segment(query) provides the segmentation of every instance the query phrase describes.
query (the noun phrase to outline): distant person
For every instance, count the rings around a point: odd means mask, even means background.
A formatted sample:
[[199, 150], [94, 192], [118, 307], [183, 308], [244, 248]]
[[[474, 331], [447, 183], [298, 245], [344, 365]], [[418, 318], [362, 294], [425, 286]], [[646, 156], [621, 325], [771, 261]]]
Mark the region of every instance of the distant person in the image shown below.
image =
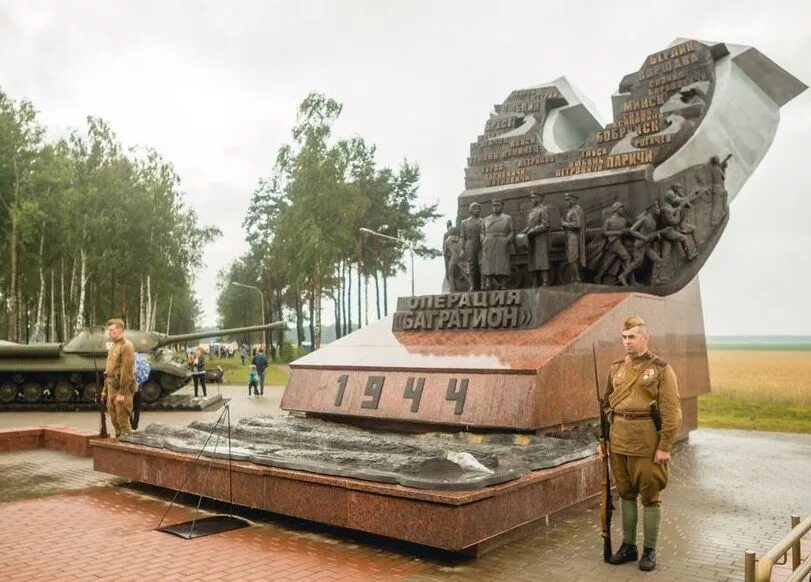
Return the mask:
[[269, 350], [270, 348], [270, 353], [272, 361], [276, 362], [277, 350], [275, 344], [271, 344]]
[[195, 352], [192, 367], [192, 374], [194, 386], [194, 396], [198, 398], [198, 385], [202, 387], [202, 393], [203, 397], [207, 397], [206, 390], [205, 365], [205, 360], [202, 348], [198, 347]]
[[251, 365], [249, 373], [249, 383], [248, 385], [249, 397], [253, 395], [260, 396], [259, 387], [259, 376], [255, 365]]
[[[609, 563], [616, 565], [638, 560], [640, 570], [650, 571], [656, 568], [656, 549], [661, 519], [661, 493], [668, 483], [670, 452], [682, 420], [682, 414], [676, 374], [668, 363], [648, 350], [649, 331], [644, 321], [639, 316], [630, 316], [625, 321], [621, 336], [626, 356], [612, 364], [609, 371], [606, 391], [601, 404], [610, 421], [610, 438], [608, 442], [601, 441], [597, 449], [602, 459], [608, 454], [618, 494], [621, 498], [623, 538], [621, 547], [609, 559]], [[640, 560], [637, 547], [638, 497], [643, 504], [643, 552]]]
[[134, 345], [124, 337], [124, 322], [120, 319], [112, 319], [107, 322], [107, 334], [114, 344], [108, 351], [104, 373], [104, 385], [101, 395], [102, 403], [107, 406], [107, 411], [111, 419], [116, 437], [130, 434], [132, 430], [130, 420], [133, 408], [133, 397], [135, 390], [134, 367]]
[[259, 380], [259, 395], [264, 396], [264, 384], [266, 371], [268, 364], [267, 358], [264, 353], [264, 349], [260, 347], [257, 352], [256, 356], [253, 357], [251, 364], [255, 365]]
[[247, 348], [243, 345], [242, 344], [239, 349], [241, 362], [241, 365], [245, 365]]

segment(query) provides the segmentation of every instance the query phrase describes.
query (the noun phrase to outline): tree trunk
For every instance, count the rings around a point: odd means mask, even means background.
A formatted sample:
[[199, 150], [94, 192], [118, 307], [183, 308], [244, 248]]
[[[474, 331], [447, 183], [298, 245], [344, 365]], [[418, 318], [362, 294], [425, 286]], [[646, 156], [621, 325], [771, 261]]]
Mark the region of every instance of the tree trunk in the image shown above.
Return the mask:
[[312, 350], [314, 346], [315, 336], [315, 293], [313, 289], [311, 289], [309, 295], [309, 321], [308, 323], [310, 339], [311, 348]]
[[351, 262], [347, 261], [347, 279], [346, 302], [346, 313], [344, 333], [348, 334], [352, 332], [352, 269]]
[[304, 341], [303, 303], [301, 298], [297, 291], [295, 293], [295, 300], [296, 322], [296, 326], [298, 347], [301, 348]]
[[368, 274], [364, 274], [364, 304], [365, 308], [364, 313], [364, 323], [367, 327], [369, 324], [369, 278]]
[[53, 267], [50, 271], [50, 317], [48, 329], [48, 341], [53, 341], [57, 340], [56, 312], [55, 293], [55, 280]]
[[173, 299], [173, 295], [170, 295], [170, 300], [169, 302], [167, 318], [166, 331], [165, 333], [168, 335], [170, 334], [170, 326], [172, 309]]
[[37, 303], [33, 334], [32, 335], [33, 342], [39, 343], [45, 341], [45, 329], [46, 325], [44, 309], [44, 303], [46, 290], [44, 268], [43, 264], [44, 244], [44, 232], [41, 236], [39, 252], [39, 275], [40, 285], [37, 297]]
[[12, 211], [9, 246], [10, 250], [10, 284], [8, 298], [9, 296], [9, 322], [8, 337], [9, 341], [19, 342], [19, 329], [18, 325], [19, 319], [18, 288], [18, 255], [17, 251], [18, 243], [18, 226], [16, 212]]
[[145, 314], [146, 314], [144, 298], [144, 286], [143, 277], [140, 278], [139, 293], [139, 329], [144, 330], [145, 328]]
[[375, 270], [374, 275], [375, 287], [376, 305], [376, 309], [377, 319], [380, 320], [381, 318], [381, 307], [380, 296], [379, 279], [378, 272], [379, 271]]
[[88, 278], [86, 275], [86, 270], [87, 254], [83, 247], [80, 252], [80, 264], [81, 262], [79, 282], [80, 287], [79, 292], [77, 313], [76, 317], [75, 332], [78, 333], [85, 325], [84, 315], [86, 286]]
[[68, 337], [68, 322], [66, 309], [65, 292], [65, 282], [64, 257], [61, 261], [60, 285], [61, 287], [61, 306], [62, 328], [62, 337], [63, 341], [67, 341]]
[[362, 288], [361, 281], [362, 273], [361, 275], [362, 267], [362, 244], [359, 238], [358, 255], [358, 267], [357, 278], [358, 300], [358, 329], [362, 328]]
[[384, 311], [384, 315], [388, 316], [388, 307], [387, 276], [385, 270], [382, 275], [383, 277], [383, 289]]

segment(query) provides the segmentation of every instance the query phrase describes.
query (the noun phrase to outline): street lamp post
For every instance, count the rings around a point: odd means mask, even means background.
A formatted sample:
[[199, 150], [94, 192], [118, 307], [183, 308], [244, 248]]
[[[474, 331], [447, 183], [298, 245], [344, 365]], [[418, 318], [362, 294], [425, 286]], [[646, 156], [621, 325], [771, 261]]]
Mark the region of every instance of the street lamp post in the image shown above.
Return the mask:
[[[265, 314], [264, 293], [259, 287], [238, 282], [234, 281], [231, 281], [231, 285], [255, 290], [259, 292], [260, 296], [261, 317], [262, 319], [261, 324], [264, 325], [266, 321]], [[264, 338], [266, 330], [262, 333], [264, 341]], [[262, 345], [266, 344], [263, 340]]]
[[404, 244], [409, 251], [410, 255], [411, 277], [411, 295], [415, 296], [415, 285], [414, 262], [414, 255], [413, 246], [407, 241], [403, 239], [378, 232], [361, 226], [358, 230], [362, 233], [386, 239]]

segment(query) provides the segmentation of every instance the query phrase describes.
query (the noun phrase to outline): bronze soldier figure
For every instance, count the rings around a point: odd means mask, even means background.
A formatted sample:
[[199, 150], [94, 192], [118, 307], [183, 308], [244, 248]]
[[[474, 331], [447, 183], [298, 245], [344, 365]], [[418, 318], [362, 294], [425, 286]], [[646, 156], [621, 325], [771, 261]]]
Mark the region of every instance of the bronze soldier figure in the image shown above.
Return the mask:
[[660, 283], [659, 278], [662, 259], [653, 247], [653, 243], [658, 239], [659, 235], [657, 228], [660, 211], [658, 200], [654, 200], [630, 228], [628, 232], [633, 238], [632, 259], [619, 277], [620, 281], [627, 282], [630, 276], [630, 284], [638, 285], [634, 273], [642, 266], [646, 256], [653, 264], [652, 284]]
[[712, 197], [711, 218], [710, 223], [713, 227], [719, 225], [727, 213], [728, 207], [727, 192], [725, 188], [725, 172], [732, 154], [729, 154], [722, 162], [718, 156], [712, 156], [711, 161], [711, 171], [710, 169], [712, 183], [711, 190]]
[[577, 283], [581, 282], [580, 272], [580, 268], [586, 266], [585, 238], [585, 215], [578, 203], [578, 196], [568, 193], [564, 196], [568, 206], [561, 224], [566, 234], [566, 259], [572, 274], [572, 282]]
[[623, 274], [632, 260], [624, 244], [623, 237], [628, 230], [629, 222], [624, 213], [624, 206], [622, 202], [615, 202], [611, 208], [612, 213], [603, 223], [602, 234], [606, 240], [600, 268], [595, 278], [595, 283], [600, 283], [603, 277], [618, 259], [621, 264], [618, 279], [621, 284], [628, 286]]
[[[690, 203], [689, 199], [681, 197], [674, 190], [670, 190], [665, 194], [664, 203], [661, 209], [661, 215], [664, 227], [661, 231], [662, 247], [662, 260], [666, 262], [671, 252], [672, 243], [676, 242], [680, 244], [688, 261], [692, 261], [697, 255], [693, 238], [688, 235], [692, 226], [685, 223], [683, 215], [684, 208]], [[686, 234], [684, 230], [690, 230]]]
[[481, 290], [481, 275], [480, 271], [481, 253], [482, 249], [481, 242], [483, 227], [483, 219], [480, 218], [481, 210], [481, 205], [476, 202], [472, 202], [469, 207], [470, 216], [461, 222], [460, 233], [460, 239], [463, 251], [463, 257], [465, 268], [465, 275], [468, 281], [469, 291]]
[[639, 559], [636, 541], [638, 514], [637, 498], [641, 498], [643, 509], [644, 550], [638, 566], [641, 570], [650, 571], [656, 567], [656, 547], [661, 519], [661, 493], [668, 483], [670, 452], [682, 420], [682, 416], [676, 374], [668, 363], [648, 350], [649, 333], [645, 323], [639, 316], [630, 316], [625, 320], [621, 338], [627, 356], [613, 363], [609, 370], [606, 391], [601, 403], [611, 423], [609, 445], [602, 441], [598, 449], [601, 458], [608, 454], [617, 490], [621, 498], [623, 535], [622, 545], [608, 561], [612, 564], [620, 564]]
[[524, 231], [528, 240], [528, 269], [533, 275], [533, 285], [547, 287], [550, 283], [549, 240], [550, 220], [549, 207], [543, 203], [544, 194], [534, 191], [529, 194], [533, 205], [528, 214], [527, 225]]
[[467, 290], [460, 288], [459, 283], [460, 279], [465, 279], [465, 267], [462, 247], [459, 234], [459, 228], [451, 226], [446, 234], [443, 246], [443, 252], [446, 262], [446, 271], [445, 275], [448, 283], [448, 288], [450, 292], [455, 292]]
[[498, 290], [505, 289], [507, 280], [511, 274], [510, 259], [510, 248], [514, 239], [514, 231], [512, 217], [503, 213], [503, 202], [499, 200], [492, 200], [493, 214], [484, 219], [484, 227], [482, 231], [482, 251], [481, 272], [484, 279], [484, 290]]

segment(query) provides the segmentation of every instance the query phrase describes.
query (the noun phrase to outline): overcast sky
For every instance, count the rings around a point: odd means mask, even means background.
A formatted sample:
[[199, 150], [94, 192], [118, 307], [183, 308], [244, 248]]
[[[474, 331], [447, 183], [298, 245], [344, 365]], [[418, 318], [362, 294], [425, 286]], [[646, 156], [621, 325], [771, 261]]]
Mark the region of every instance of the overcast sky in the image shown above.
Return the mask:
[[[610, 120], [610, 97], [624, 74], [636, 71], [646, 55], [666, 47], [677, 36], [754, 46], [807, 85], [811, 80], [811, 1], [805, 0], [774, 2], [732, 0], [707, 2], [571, 1], [482, 2], [462, 1], [255, 2], [145, 1], [49, 2], [0, 0], [0, 86], [12, 97], [33, 100], [54, 138], [83, 125], [86, 115], [100, 116], [109, 122], [125, 145], [151, 145], [175, 164], [189, 205], [195, 208], [203, 223], [219, 225], [225, 235], [206, 252], [195, 288], [206, 312], [202, 324], [216, 323], [216, 273], [246, 249], [241, 224], [258, 179], [270, 173], [278, 146], [289, 141], [297, 105], [311, 91], [323, 92], [345, 104], [336, 131], [338, 138], [359, 135], [377, 145], [380, 165], [397, 165], [405, 156], [422, 168], [421, 197], [426, 202], [438, 201], [443, 215], [454, 217], [470, 143], [480, 134], [493, 105], [502, 102], [511, 90], [550, 81], [563, 74], [595, 103], [604, 123]], [[782, 121], [770, 151], [733, 203], [730, 225], [700, 275], [707, 334], [811, 334], [811, 310], [807, 305], [811, 283], [811, 195], [808, 154], [811, 135], [811, 90], [782, 108]], [[440, 291], [442, 260], [417, 264], [417, 294]], [[390, 288], [391, 298], [408, 293], [409, 275], [404, 273]], [[441, 246], [444, 219], [428, 231], [429, 244]]]

